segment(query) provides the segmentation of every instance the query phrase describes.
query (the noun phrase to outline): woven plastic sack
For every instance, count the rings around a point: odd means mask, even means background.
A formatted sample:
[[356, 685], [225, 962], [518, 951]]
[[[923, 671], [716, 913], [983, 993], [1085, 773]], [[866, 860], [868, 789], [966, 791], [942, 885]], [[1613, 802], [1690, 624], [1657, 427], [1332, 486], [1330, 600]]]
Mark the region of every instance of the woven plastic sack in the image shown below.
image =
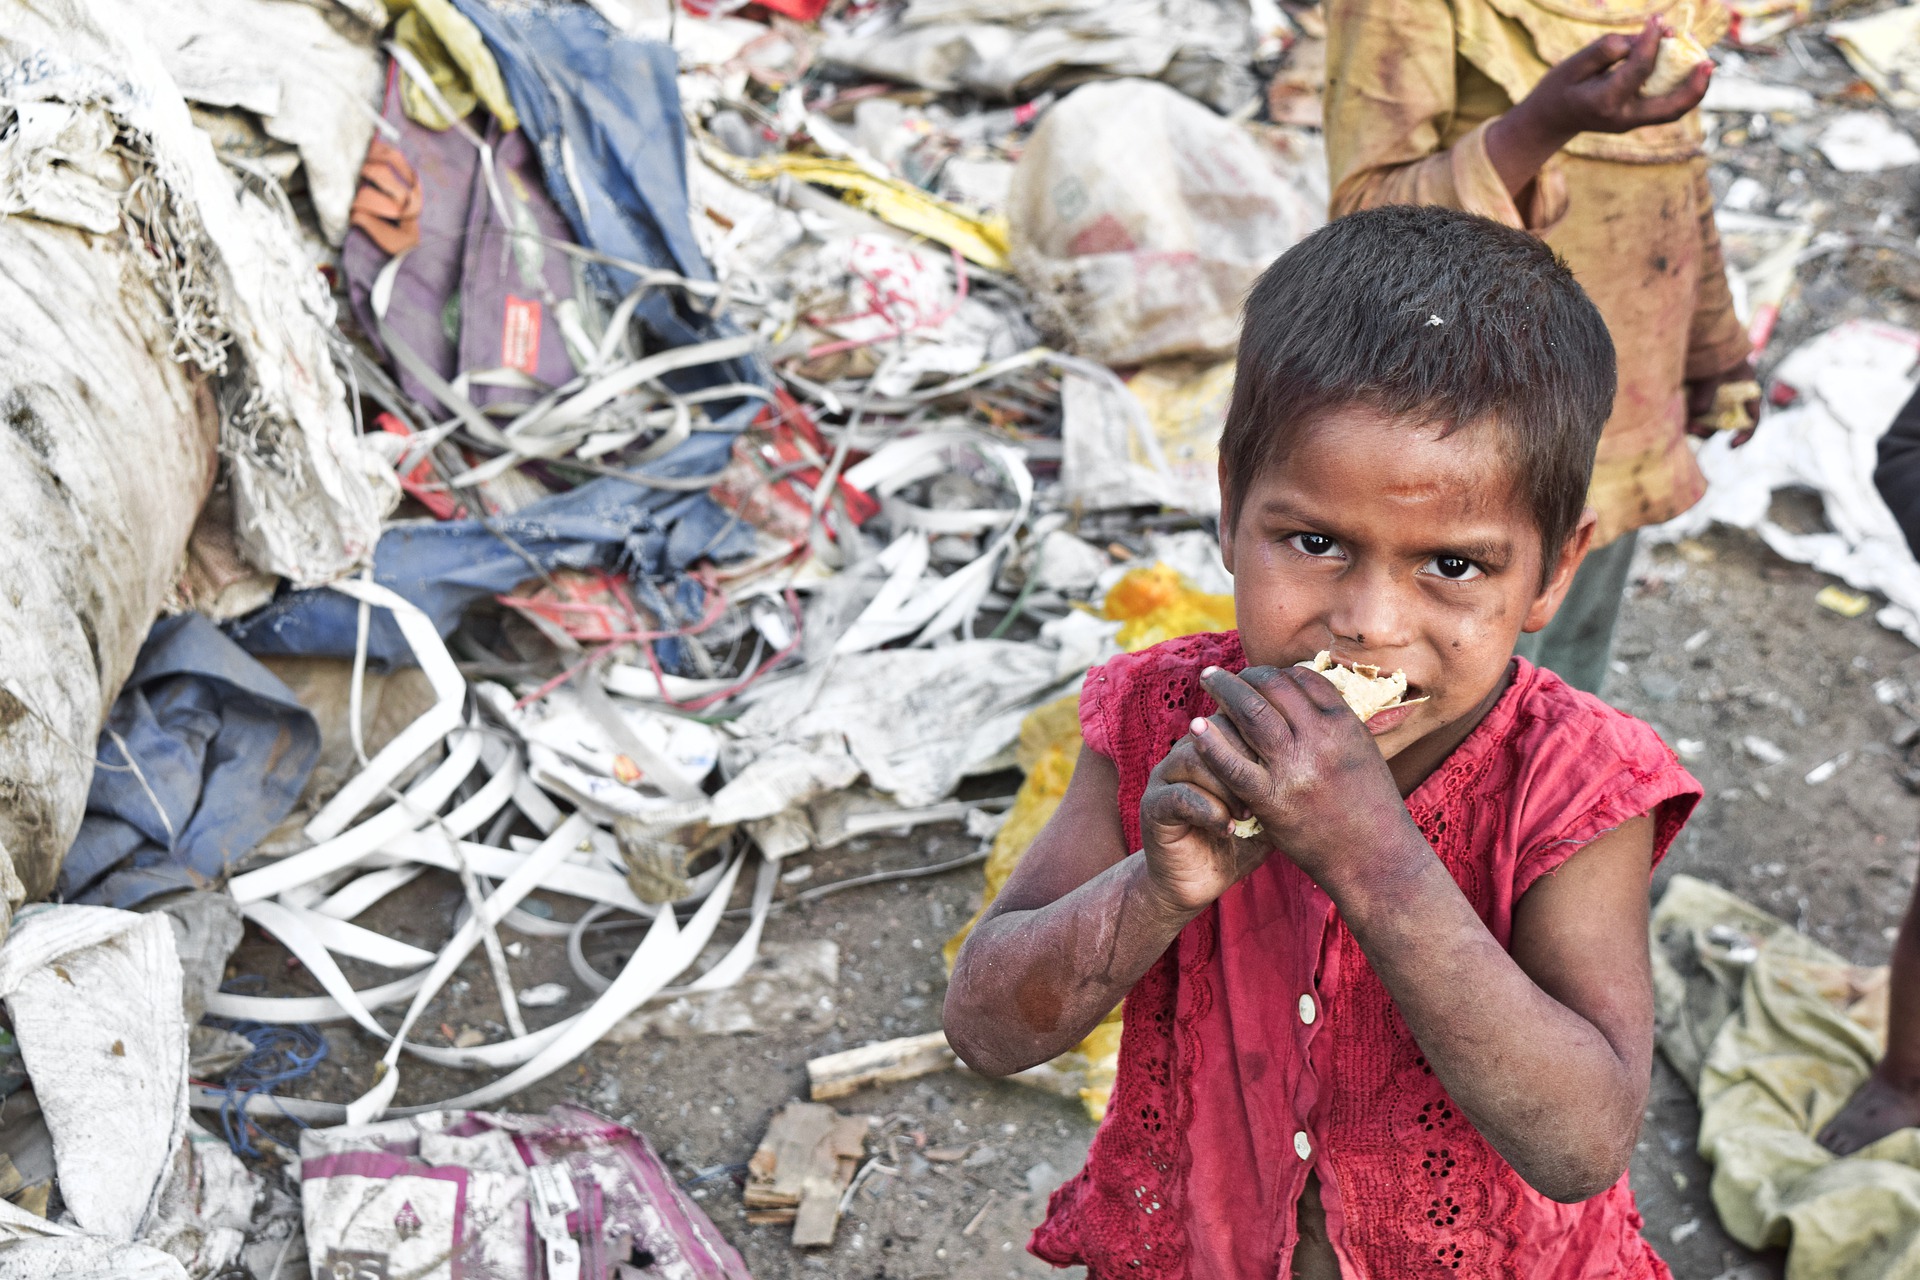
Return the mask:
[[199, 130], [125, 0], [0, 0], [0, 308], [0, 695], [0, 932], [22, 898], [44, 896], [82, 817], [103, 718], [184, 568], [187, 541], [224, 455], [241, 549], [254, 566], [305, 582], [324, 581], [356, 567], [370, 551], [395, 488], [391, 473], [357, 439], [327, 342], [325, 290], [287, 227], [262, 200], [238, 189]]
[[1162, 83], [1126, 79], [1086, 85], [1046, 112], [1015, 169], [1007, 208], [1015, 270], [1032, 292], [1042, 330], [1080, 354], [1118, 367], [1176, 355], [1228, 356], [1237, 342], [1241, 303], [1248, 288], [1269, 262], [1324, 221], [1319, 208], [1282, 169], [1285, 161], [1242, 129]]

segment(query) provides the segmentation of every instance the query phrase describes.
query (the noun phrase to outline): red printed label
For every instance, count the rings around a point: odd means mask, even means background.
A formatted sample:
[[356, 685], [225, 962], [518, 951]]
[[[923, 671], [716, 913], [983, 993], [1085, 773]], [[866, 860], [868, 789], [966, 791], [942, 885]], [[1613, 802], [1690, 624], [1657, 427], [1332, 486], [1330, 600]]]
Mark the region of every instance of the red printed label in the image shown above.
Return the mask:
[[507, 295], [505, 302], [501, 342], [501, 364], [530, 375], [535, 373], [538, 365], [542, 320], [542, 304], [537, 300], [529, 300]]

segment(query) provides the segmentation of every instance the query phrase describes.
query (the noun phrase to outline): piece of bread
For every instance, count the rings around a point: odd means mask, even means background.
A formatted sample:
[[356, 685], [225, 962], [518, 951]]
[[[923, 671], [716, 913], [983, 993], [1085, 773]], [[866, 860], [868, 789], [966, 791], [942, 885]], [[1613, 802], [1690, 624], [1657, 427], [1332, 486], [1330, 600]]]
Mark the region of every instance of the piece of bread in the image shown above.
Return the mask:
[[1350, 668], [1333, 663], [1330, 651], [1321, 651], [1312, 661], [1295, 664], [1322, 674], [1335, 686], [1349, 706], [1363, 722], [1382, 711], [1402, 704], [1408, 684], [1403, 670], [1383, 675], [1378, 667], [1359, 663]]
[[1682, 30], [1664, 37], [1660, 40], [1653, 70], [1640, 91], [1640, 95], [1646, 97], [1662, 96], [1680, 87], [1700, 64], [1710, 61], [1707, 51], [1689, 34]]
[[1712, 407], [1704, 421], [1715, 431], [1744, 431], [1755, 425], [1746, 405], [1762, 396], [1762, 389], [1756, 380], [1744, 380], [1722, 384], [1717, 388]]

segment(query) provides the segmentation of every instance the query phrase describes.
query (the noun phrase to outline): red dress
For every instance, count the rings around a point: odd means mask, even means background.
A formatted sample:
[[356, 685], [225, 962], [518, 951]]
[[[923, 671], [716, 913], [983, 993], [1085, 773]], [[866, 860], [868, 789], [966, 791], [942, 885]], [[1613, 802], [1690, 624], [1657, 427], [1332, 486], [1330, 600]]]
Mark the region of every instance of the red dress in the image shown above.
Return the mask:
[[[1330, 899], [1290, 861], [1276, 854], [1191, 923], [1128, 995], [1117, 1083], [1083, 1171], [1059, 1189], [1029, 1247], [1048, 1262], [1087, 1265], [1091, 1280], [1287, 1278], [1297, 1237], [1297, 1204], [1310, 1169], [1318, 1175], [1329, 1232], [1347, 1280], [1463, 1277], [1526, 1280], [1670, 1280], [1670, 1272], [1644, 1240], [1627, 1178], [1582, 1204], [1561, 1205], [1532, 1190], [1453, 1105]], [[1519, 659], [1511, 685], [1487, 717], [1407, 801], [1415, 821], [1496, 939], [1509, 946], [1513, 906], [1529, 886], [1594, 838], [1643, 813], [1656, 815], [1655, 862], [1664, 854], [1703, 792], [1649, 727]], [[1139, 844], [1139, 803], [1150, 772], [1195, 717], [1215, 710], [1196, 677], [1208, 664], [1238, 671], [1247, 663], [1235, 632], [1187, 637], [1111, 661], [1088, 676], [1080, 705], [1085, 744], [1117, 764], [1120, 808], [1131, 848]]]

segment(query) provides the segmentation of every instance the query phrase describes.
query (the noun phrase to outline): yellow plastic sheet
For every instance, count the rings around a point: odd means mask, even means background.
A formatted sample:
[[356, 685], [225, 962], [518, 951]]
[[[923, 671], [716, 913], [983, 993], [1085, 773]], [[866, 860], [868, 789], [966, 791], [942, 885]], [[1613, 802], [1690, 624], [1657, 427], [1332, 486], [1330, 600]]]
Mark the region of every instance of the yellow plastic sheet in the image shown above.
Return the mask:
[[902, 180], [877, 177], [851, 161], [786, 152], [742, 163], [709, 149], [707, 157], [743, 180], [765, 182], [783, 175], [840, 191], [842, 198], [897, 228], [950, 247], [982, 267], [1000, 271], [1009, 270], [1009, 230], [1004, 216], [982, 215], [940, 199]]
[[[478, 29], [447, 0], [385, 0], [388, 11], [397, 15], [393, 38], [422, 64], [449, 107], [462, 119], [483, 103], [505, 130], [517, 129], [519, 121], [498, 66]], [[427, 128], [444, 131], [453, 125], [410, 77], [402, 76], [402, 103], [408, 117]]]
[[[945, 944], [944, 955], [950, 970], [966, 938], [1063, 799], [1082, 745], [1077, 693], [1043, 705], [1027, 715], [1022, 725], [1015, 759], [1026, 776], [985, 864], [985, 887], [981, 911]], [[1177, 636], [1233, 627], [1233, 597], [1202, 592], [1167, 565], [1159, 564], [1130, 571], [1108, 592], [1103, 612], [1108, 619], [1124, 621], [1117, 640], [1129, 653]], [[1122, 1022], [1120, 1007], [1116, 1007], [1084, 1040], [1050, 1064], [1055, 1072], [1079, 1083], [1077, 1091], [1091, 1118], [1097, 1121], [1104, 1117], [1116, 1073]]]

